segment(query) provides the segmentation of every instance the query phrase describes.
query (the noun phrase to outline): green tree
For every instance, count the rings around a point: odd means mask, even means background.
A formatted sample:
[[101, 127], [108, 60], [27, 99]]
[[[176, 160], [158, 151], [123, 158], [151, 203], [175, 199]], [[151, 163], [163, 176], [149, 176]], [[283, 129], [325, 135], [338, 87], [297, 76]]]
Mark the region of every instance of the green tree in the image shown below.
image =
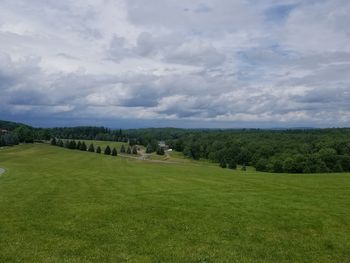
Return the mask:
[[131, 148], [129, 145], [126, 152], [127, 154], [131, 154], [132, 153]]
[[121, 153], [125, 153], [126, 152], [124, 144], [122, 144], [120, 151]]
[[82, 151], [86, 151], [87, 149], [87, 147], [84, 141], [83, 141], [80, 146], [80, 150]]
[[334, 166], [332, 171], [335, 172], [344, 172], [344, 169], [343, 168], [340, 160], [338, 160]]
[[81, 142], [79, 140], [76, 146], [76, 149], [79, 150], [81, 149]]
[[284, 161], [283, 164], [283, 168], [284, 172], [291, 173], [296, 173], [297, 171], [297, 165], [296, 160], [291, 157], [287, 157]]
[[132, 154], [137, 155], [138, 154], [137, 149], [136, 145], [135, 147], [134, 145], [132, 148]]
[[111, 150], [108, 144], [104, 151], [105, 156], [106, 155], [110, 155], [111, 154]]
[[21, 125], [14, 130], [14, 131], [17, 135], [19, 140], [19, 142], [32, 143], [34, 142], [34, 135], [33, 131], [29, 127], [22, 125]]
[[69, 149], [76, 149], [77, 147], [77, 145], [75, 141], [73, 140], [72, 139], [69, 143]]
[[101, 147], [99, 146], [97, 146], [96, 151], [96, 153], [100, 154], [101, 152]]
[[255, 168], [256, 168], [257, 171], [267, 171], [268, 161], [264, 158], [260, 158], [257, 163]]
[[117, 156], [117, 152], [116, 148], [113, 148], [111, 155], [113, 156]]

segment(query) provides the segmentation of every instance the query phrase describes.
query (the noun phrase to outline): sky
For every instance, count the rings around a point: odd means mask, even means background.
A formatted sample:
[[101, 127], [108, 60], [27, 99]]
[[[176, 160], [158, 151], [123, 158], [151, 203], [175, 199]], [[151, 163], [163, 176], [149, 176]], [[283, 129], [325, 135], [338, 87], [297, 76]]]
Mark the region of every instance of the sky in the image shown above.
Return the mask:
[[146, 0], [0, 0], [0, 119], [18, 121], [40, 127], [91, 125], [102, 125], [113, 128], [163, 127], [208, 128], [350, 127], [350, 0]]

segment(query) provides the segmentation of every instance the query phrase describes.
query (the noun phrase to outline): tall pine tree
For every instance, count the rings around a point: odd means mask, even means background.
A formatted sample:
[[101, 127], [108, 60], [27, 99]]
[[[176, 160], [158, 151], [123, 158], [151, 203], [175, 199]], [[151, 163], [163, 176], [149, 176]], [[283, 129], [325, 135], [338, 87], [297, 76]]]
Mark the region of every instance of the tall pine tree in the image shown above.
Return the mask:
[[113, 148], [111, 155], [113, 156], [117, 156], [117, 152], [116, 148]]
[[125, 148], [124, 143], [121, 147], [120, 151], [121, 153], [125, 153]]
[[99, 154], [101, 153], [101, 147], [99, 145], [96, 149], [96, 153], [100, 153]]
[[111, 154], [111, 150], [109, 146], [107, 144], [107, 146], [104, 151], [105, 156], [106, 155], [110, 155]]
[[91, 143], [89, 146], [88, 151], [91, 152], [95, 152], [94, 145]]

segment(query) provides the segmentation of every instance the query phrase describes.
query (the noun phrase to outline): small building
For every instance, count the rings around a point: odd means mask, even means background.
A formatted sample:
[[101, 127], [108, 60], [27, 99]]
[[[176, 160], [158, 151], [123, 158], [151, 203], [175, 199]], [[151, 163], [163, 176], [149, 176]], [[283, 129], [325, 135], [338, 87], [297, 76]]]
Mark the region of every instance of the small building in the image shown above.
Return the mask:
[[8, 133], [8, 130], [4, 129], [0, 129], [2, 135], [3, 134]]

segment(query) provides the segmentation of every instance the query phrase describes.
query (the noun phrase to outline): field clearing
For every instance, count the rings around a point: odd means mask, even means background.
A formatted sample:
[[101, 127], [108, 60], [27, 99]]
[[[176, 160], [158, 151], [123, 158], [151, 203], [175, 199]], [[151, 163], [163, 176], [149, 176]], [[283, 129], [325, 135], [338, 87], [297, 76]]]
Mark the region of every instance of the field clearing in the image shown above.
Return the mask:
[[[175, 164], [150, 162], [65, 149], [44, 144], [32, 144], [0, 149], [0, 166], [7, 170], [0, 178], [0, 262], [238, 262], [350, 262], [350, 174], [314, 174], [310, 175], [274, 174], [224, 169], [202, 162], [188, 162]], [[108, 144], [93, 143], [102, 147]]]

